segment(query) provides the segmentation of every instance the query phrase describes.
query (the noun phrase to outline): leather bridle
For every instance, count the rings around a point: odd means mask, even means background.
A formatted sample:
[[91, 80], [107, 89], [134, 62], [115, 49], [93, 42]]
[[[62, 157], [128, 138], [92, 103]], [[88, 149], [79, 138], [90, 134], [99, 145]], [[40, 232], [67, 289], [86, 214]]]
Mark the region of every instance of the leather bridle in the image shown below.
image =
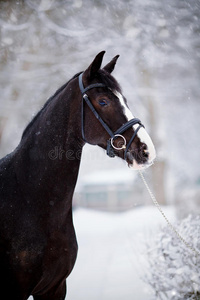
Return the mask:
[[[92, 84], [84, 88], [82, 78], [83, 73], [82, 72], [79, 76], [79, 87], [81, 91], [82, 95], [82, 108], [81, 115], [82, 137], [85, 142], [87, 142], [85, 137], [84, 126], [84, 107], [85, 101], [95, 116], [102, 125], [107, 132], [109, 134], [110, 138], [107, 142], [107, 155], [110, 157], [115, 157], [115, 153], [114, 149], [119, 151], [120, 150], [124, 149], [124, 158], [126, 161], [127, 155], [127, 153], [130, 146], [137, 134], [140, 128], [144, 126], [138, 118], [134, 118], [128, 121], [117, 130], [113, 132], [100, 116], [92, 104], [86, 92], [94, 88], [105, 87], [103, 88], [108, 88], [105, 84], [101, 83], [98, 83]], [[135, 124], [139, 124], [139, 126], [135, 129], [134, 133], [131, 138], [127, 145], [126, 144], [126, 140], [124, 136], [122, 135], [124, 132]], [[124, 144], [120, 147], [116, 147], [114, 144], [114, 140], [118, 138], [120, 138], [119, 137], [123, 139]]]

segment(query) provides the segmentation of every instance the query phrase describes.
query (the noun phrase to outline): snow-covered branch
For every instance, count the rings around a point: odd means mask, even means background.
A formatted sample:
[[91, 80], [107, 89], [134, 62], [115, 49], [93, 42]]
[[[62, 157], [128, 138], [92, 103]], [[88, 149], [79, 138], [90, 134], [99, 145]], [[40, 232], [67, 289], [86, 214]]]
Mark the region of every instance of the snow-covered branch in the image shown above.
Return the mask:
[[6, 30], [15, 31], [23, 30], [28, 28], [31, 25], [27, 22], [28, 23], [18, 24], [13, 24], [6, 22], [1, 19], [0, 20], [0, 27]]
[[[197, 300], [200, 295], [200, 257], [196, 257], [189, 249], [185, 248], [185, 245], [180, 242], [168, 228], [164, 228], [162, 232], [156, 237], [153, 244], [148, 245], [147, 258], [149, 266], [149, 271], [144, 280], [151, 285], [157, 297], [156, 299], [171, 300]], [[200, 250], [200, 216], [194, 217], [190, 215], [180, 223], [176, 225], [178, 231], [187, 241], [191, 245], [196, 249]]]

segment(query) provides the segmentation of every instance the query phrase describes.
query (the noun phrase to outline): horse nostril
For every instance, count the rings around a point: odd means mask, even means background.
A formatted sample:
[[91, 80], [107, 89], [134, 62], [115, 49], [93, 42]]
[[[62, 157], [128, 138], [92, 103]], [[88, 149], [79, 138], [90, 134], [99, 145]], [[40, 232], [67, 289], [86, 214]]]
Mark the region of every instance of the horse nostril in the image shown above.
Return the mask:
[[147, 148], [146, 144], [142, 144], [140, 148], [141, 158], [147, 160], [149, 156], [149, 152]]
[[143, 150], [143, 157], [148, 158], [149, 154], [148, 150]]

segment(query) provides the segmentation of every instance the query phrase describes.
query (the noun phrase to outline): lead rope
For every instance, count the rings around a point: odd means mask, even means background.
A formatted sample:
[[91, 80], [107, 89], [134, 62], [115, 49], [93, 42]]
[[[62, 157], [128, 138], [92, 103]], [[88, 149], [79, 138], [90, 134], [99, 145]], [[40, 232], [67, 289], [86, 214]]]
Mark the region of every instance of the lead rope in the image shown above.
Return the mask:
[[175, 234], [180, 241], [185, 244], [185, 246], [193, 252], [196, 257], [200, 256], [200, 252], [192, 247], [179, 233], [176, 229], [171, 223], [168, 219], [163, 211], [160, 206], [154, 195], [150, 189], [143, 174], [139, 169], [138, 171], [143, 182], [154, 204], [160, 212], [170, 228]]

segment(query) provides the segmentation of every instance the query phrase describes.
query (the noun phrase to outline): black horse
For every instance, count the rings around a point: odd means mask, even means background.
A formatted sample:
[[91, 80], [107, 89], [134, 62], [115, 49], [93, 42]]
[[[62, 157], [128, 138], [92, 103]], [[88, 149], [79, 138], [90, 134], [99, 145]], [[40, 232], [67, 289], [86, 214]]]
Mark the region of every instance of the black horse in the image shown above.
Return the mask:
[[[77, 244], [72, 217], [72, 198], [78, 175], [82, 149], [86, 142], [107, 149], [107, 154], [112, 157], [116, 155], [126, 160], [130, 167], [135, 169], [142, 168], [150, 165], [155, 157], [155, 151], [153, 145], [140, 120], [133, 118], [125, 99], [122, 95], [120, 87], [116, 80], [110, 75], [115, 66], [118, 56], [114, 57], [104, 68], [100, 69], [104, 53], [104, 51], [97, 55], [85, 72], [76, 75], [53, 95], [25, 129], [18, 147], [0, 161], [0, 284], [1, 294], [4, 299], [25, 300], [31, 295], [37, 300], [60, 300], [65, 298], [66, 292], [66, 279], [72, 270], [77, 256]], [[57, 156], [53, 155], [57, 148]]]

